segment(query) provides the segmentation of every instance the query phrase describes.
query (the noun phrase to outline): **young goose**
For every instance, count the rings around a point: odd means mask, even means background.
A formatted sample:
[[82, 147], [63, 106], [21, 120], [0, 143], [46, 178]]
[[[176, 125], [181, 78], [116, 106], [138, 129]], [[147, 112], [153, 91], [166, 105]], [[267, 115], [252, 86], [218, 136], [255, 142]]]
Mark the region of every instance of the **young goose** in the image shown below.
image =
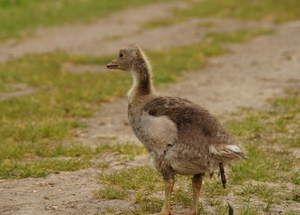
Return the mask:
[[202, 180], [206, 171], [212, 174], [216, 169], [220, 169], [223, 186], [225, 187], [226, 180], [223, 166], [230, 161], [236, 158], [248, 159], [246, 155], [239, 147], [236, 140], [228, 133], [208, 111], [186, 99], [176, 97], [160, 96], [155, 91], [152, 82], [152, 75], [150, 63], [141, 49], [134, 44], [121, 49], [117, 58], [107, 65], [107, 69], [116, 69], [128, 71], [132, 73], [134, 81], [132, 86], [128, 93], [128, 118], [132, 130], [138, 139], [142, 142], [149, 152], [153, 165], [162, 175], [165, 181], [165, 199], [161, 214], [169, 215], [173, 213], [170, 207], [170, 200], [173, 187], [175, 174], [192, 175], [193, 203], [187, 214], [192, 215], [197, 214], [199, 193], [202, 185]]

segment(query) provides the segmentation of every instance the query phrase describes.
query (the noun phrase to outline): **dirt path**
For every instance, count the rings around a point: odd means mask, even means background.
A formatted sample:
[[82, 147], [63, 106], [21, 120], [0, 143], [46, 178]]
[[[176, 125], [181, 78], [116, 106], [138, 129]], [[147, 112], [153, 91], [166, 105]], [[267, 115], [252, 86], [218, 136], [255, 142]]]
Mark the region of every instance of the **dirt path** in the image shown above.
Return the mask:
[[[188, 4], [183, 2], [172, 2], [174, 3], [155, 4], [142, 7], [125, 10], [90, 24], [47, 28], [38, 30], [33, 37], [22, 41], [16, 41], [12, 40], [0, 45], [0, 63], [12, 57], [19, 57], [27, 53], [40, 53], [58, 51], [62, 51], [100, 55], [108, 55], [115, 54], [116, 50], [123, 46], [135, 42], [144, 48], [153, 49], [158, 49], [185, 44], [189, 44], [198, 40], [209, 31], [217, 30], [220, 31], [231, 31], [243, 27], [243, 28], [259, 26], [264, 27], [272, 25], [267, 22], [243, 22], [235, 20], [225, 19], [221, 20], [215, 19], [196, 19], [177, 25], [149, 30], [144, 30], [143, 24], [155, 18], [162, 18], [170, 16], [172, 8], [188, 7]], [[212, 26], [209, 28], [201, 28], [196, 26], [200, 22], [206, 22], [209, 21], [215, 21], [216, 23], [223, 22], [219, 25]]]
[[[164, 94], [182, 96], [198, 103], [210, 110], [213, 114], [222, 116], [234, 111], [239, 107], [267, 108], [265, 100], [270, 97], [281, 95], [286, 87], [300, 87], [300, 20], [274, 27], [277, 32], [273, 35], [259, 37], [245, 44], [230, 45], [231, 53], [220, 57], [212, 58], [205, 70], [187, 73], [183, 80], [159, 90]], [[87, 26], [69, 26], [40, 30], [35, 37], [24, 41], [0, 44], [0, 60], [4, 61], [10, 57], [17, 57], [33, 51], [38, 53], [60, 49], [66, 51], [94, 54], [116, 54], [120, 47], [135, 42], [144, 48], [159, 49], [176, 45], [191, 43], [200, 40], [205, 33], [212, 30], [231, 31], [243, 27], [272, 26], [268, 23], [258, 22], [244, 22], [233, 20], [223, 20], [213, 19], [218, 25], [207, 28], [196, 28], [197, 23], [207, 21], [207, 19], [196, 19], [177, 25], [145, 31], [141, 26], [146, 20], [167, 16], [170, 8], [177, 7], [178, 2], [169, 4], [153, 5], [121, 12]], [[73, 172], [61, 172], [57, 174], [52, 174], [45, 178], [30, 178], [18, 180], [0, 180], [0, 214], [76, 214], [80, 215], [101, 213], [107, 206], [114, 206], [122, 208], [130, 208], [134, 203], [120, 200], [101, 200], [93, 198], [93, 192], [100, 187], [96, 180], [98, 168], [91, 168]], [[99, 138], [117, 137], [114, 141], [124, 142], [129, 141], [137, 142], [127, 123], [126, 109], [127, 103], [126, 98], [116, 98], [112, 103], [103, 103], [101, 111], [91, 118], [83, 119], [91, 127], [80, 131], [78, 139], [88, 144], [99, 142]], [[142, 165], [148, 162], [148, 156], [142, 156], [124, 165]], [[278, 214], [286, 209], [280, 206], [273, 209], [272, 214]], [[122, 168], [122, 164], [112, 161], [111, 168]], [[113, 40], [106, 39], [117, 35], [123, 37]], [[300, 208], [296, 203], [288, 207]], [[110, 159], [102, 156], [97, 160]], [[126, 21], [121, 17], [129, 17]], [[179, 6], [186, 6], [180, 2]]]
[[11, 57], [19, 57], [27, 53], [40, 53], [57, 51], [61, 50], [65, 51], [81, 53], [98, 54], [114, 54], [114, 51], [119, 48], [120, 44], [121, 43], [109, 41], [109, 38], [120, 37], [132, 38], [132, 36], [142, 32], [142, 24], [149, 20], [156, 18], [162, 18], [170, 15], [171, 9], [177, 7], [184, 7], [185, 3], [167, 3], [163, 4], [154, 4], [143, 7], [129, 9], [113, 14], [106, 18], [101, 19], [91, 24], [55, 27], [38, 30], [33, 37], [20, 41], [12, 40], [2, 44], [0, 44], [0, 62], [8, 59]]

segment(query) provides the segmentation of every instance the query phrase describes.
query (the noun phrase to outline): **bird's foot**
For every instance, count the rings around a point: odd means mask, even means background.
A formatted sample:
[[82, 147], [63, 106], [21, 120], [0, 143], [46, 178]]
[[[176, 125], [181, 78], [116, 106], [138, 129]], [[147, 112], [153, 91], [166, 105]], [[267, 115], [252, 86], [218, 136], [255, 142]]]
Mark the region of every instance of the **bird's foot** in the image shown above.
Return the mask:
[[197, 209], [193, 207], [192, 208], [191, 207], [189, 211], [184, 214], [186, 215], [197, 215]]

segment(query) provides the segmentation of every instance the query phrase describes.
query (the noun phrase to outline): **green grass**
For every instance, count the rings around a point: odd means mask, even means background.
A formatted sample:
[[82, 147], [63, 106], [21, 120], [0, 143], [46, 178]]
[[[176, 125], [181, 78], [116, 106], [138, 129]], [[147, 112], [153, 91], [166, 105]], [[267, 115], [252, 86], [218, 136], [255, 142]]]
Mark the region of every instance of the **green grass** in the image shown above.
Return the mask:
[[299, 160], [296, 159], [288, 153], [287, 154], [283, 153], [277, 153], [270, 149], [264, 149], [265, 142], [260, 141], [258, 142], [255, 141], [246, 145], [247, 152], [250, 158], [248, 162], [237, 164], [232, 166], [232, 174], [231, 178], [235, 184], [242, 183], [246, 180], [250, 178], [254, 180], [265, 182], [271, 182], [285, 181], [290, 179], [289, 173], [292, 167], [298, 164]]
[[188, 19], [196, 17], [205, 17], [212, 16], [221, 17], [236, 18], [246, 20], [265, 20], [272, 21], [276, 23], [286, 22], [287, 21], [296, 20], [300, 18], [300, 2], [297, 0], [275, 0], [277, 1], [269, 0], [225, 0], [221, 1], [217, 0], [210, 0], [208, 1], [203, 1], [191, 3], [190, 7], [182, 9], [175, 9], [172, 17], [152, 20], [146, 23], [145, 26], [147, 28], [152, 28], [156, 27], [169, 25], [187, 20]]
[[[250, 158], [248, 162], [237, 164], [232, 167], [233, 172], [232, 179], [236, 183], [240, 182], [241, 183], [249, 178], [259, 181], [270, 182], [276, 182], [283, 181], [290, 182], [295, 184], [299, 183], [299, 169], [293, 169], [300, 165], [300, 159], [291, 154], [293, 147], [299, 147], [299, 128], [298, 123], [300, 111], [299, 106], [300, 98], [298, 92], [290, 92], [288, 97], [272, 99], [274, 110], [269, 112], [260, 112], [248, 110], [243, 119], [241, 120], [228, 122], [228, 127], [233, 133], [242, 137], [247, 141], [246, 148]], [[292, 129], [295, 132], [288, 139], [286, 134]]]
[[46, 0], [0, 0], [0, 41], [2, 41], [13, 37], [15, 38], [19, 38], [23, 36], [29, 35], [35, 30], [42, 27], [51, 26], [82, 22], [89, 22], [102, 17], [106, 16], [111, 13], [120, 10], [130, 7], [134, 7], [156, 2], [161, 2], [172, 1], [170, 0], [148, 0], [144, 1], [134, 0], [116, 0], [112, 1], [108, 0], [91, 0], [87, 1], [81, 0], [62, 0], [58, 1]]
[[207, 27], [208, 28], [209, 27], [218, 26], [218, 24], [212, 21], [207, 21], [205, 22], [201, 22], [196, 25], [199, 27]]
[[266, 184], [256, 184], [248, 183], [243, 185], [241, 190], [235, 193], [239, 195], [250, 196], [257, 196], [259, 197], [266, 202], [274, 202], [276, 197], [276, 193], [278, 193], [279, 189], [277, 188], [271, 187]]
[[12, 86], [11, 85], [2, 83], [1, 85], [0, 83], [0, 92], [11, 92], [15, 90], [16, 89]]
[[[0, 178], [15, 178], [38, 177], [44, 177], [51, 173], [59, 171], [73, 171], [91, 166], [89, 159], [103, 153], [115, 153], [132, 157], [145, 153], [146, 151], [144, 147], [129, 143], [110, 145], [102, 143], [95, 147], [92, 147], [78, 143], [69, 145], [65, 145], [60, 142], [55, 142], [55, 141], [45, 145], [41, 143], [32, 144], [27, 144], [23, 143], [18, 145], [18, 149], [11, 142], [12, 146], [6, 145], [2, 145], [1, 149], [0, 172]], [[97, 166], [99, 168], [107, 168], [109, 164], [106, 166], [102, 164]]]
[[294, 184], [299, 185], [300, 185], [300, 169], [296, 171], [292, 174], [291, 179]]
[[95, 196], [99, 198], [114, 199], [121, 199], [129, 201], [129, 200], [133, 201], [139, 205], [134, 211], [126, 209], [122, 211], [122, 214], [144, 214], [149, 211], [158, 212], [162, 206], [162, 201], [156, 197], [152, 195], [153, 192], [164, 189], [161, 180], [161, 176], [154, 170], [148, 166], [144, 166], [146, 167], [141, 167], [125, 169], [117, 172], [109, 173], [100, 173], [98, 178], [102, 188], [95, 192]]
[[254, 206], [246, 205], [245, 207], [244, 205], [240, 212], [241, 215], [259, 215], [259, 213], [258, 209]]
[[[300, 95], [298, 90], [288, 90], [287, 96], [280, 98], [273, 98], [268, 101], [273, 105], [272, 111], [259, 111], [243, 109], [240, 119], [228, 122], [228, 127], [233, 133], [246, 142], [245, 147], [247, 151], [249, 158], [248, 162], [237, 162], [232, 165], [232, 172], [229, 174], [233, 184], [239, 184], [243, 185], [242, 190], [237, 191], [236, 194], [241, 196], [245, 199], [253, 197], [255, 195], [265, 203], [265, 207], [261, 210], [266, 211], [272, 210], [273, 205], [285, 199], [289, 199], [298, 202], [299, 190], [296, 189], [299, 184], [300, 158], [293, 153], [295, 147], [299, 147], [300, 141], [299, 137], [300, 131], [299, 123], [300, 111]], [[294, 193], [291, 195], [289, 191], [285, 191], [281, 186], [286, 186], [286, 183], [292, 184]], [[258, 181], [265, 183], [255, 185], [251, 184], [245, 185], [244, 182], [250, 180]], [[247, 207], [243, 209], [248, 214], [252, 214], [252, 209]], [[291, 210], [288, 214], [296, 213], [296, 211]], [[254, 210], [253, 214], [260, 214], [259, 212]], [[266, 183], [271, 183], [272, 187], [268, 186]]]
[[51, 159], [41, 159], [37, 161], [31, 161], [26, 163], [10, 160], [5, 160], [0, 163], [0, 178], [15, 178], [38, 177], [44, 177], [51, 173], [59, 171], [72, 171], [80, 169], [89, 167], [90, 165], [89, 161], [86, 159], [70, 158], [72, 159]]

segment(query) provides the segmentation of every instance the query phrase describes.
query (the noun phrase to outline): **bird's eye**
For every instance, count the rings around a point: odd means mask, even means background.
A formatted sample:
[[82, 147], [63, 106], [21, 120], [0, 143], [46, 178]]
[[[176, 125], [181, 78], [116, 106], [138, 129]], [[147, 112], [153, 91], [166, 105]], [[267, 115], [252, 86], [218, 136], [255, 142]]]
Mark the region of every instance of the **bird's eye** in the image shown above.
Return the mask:
[[119, 54], [119, 57], [122, 58], [123, 56], [123, 54]]

